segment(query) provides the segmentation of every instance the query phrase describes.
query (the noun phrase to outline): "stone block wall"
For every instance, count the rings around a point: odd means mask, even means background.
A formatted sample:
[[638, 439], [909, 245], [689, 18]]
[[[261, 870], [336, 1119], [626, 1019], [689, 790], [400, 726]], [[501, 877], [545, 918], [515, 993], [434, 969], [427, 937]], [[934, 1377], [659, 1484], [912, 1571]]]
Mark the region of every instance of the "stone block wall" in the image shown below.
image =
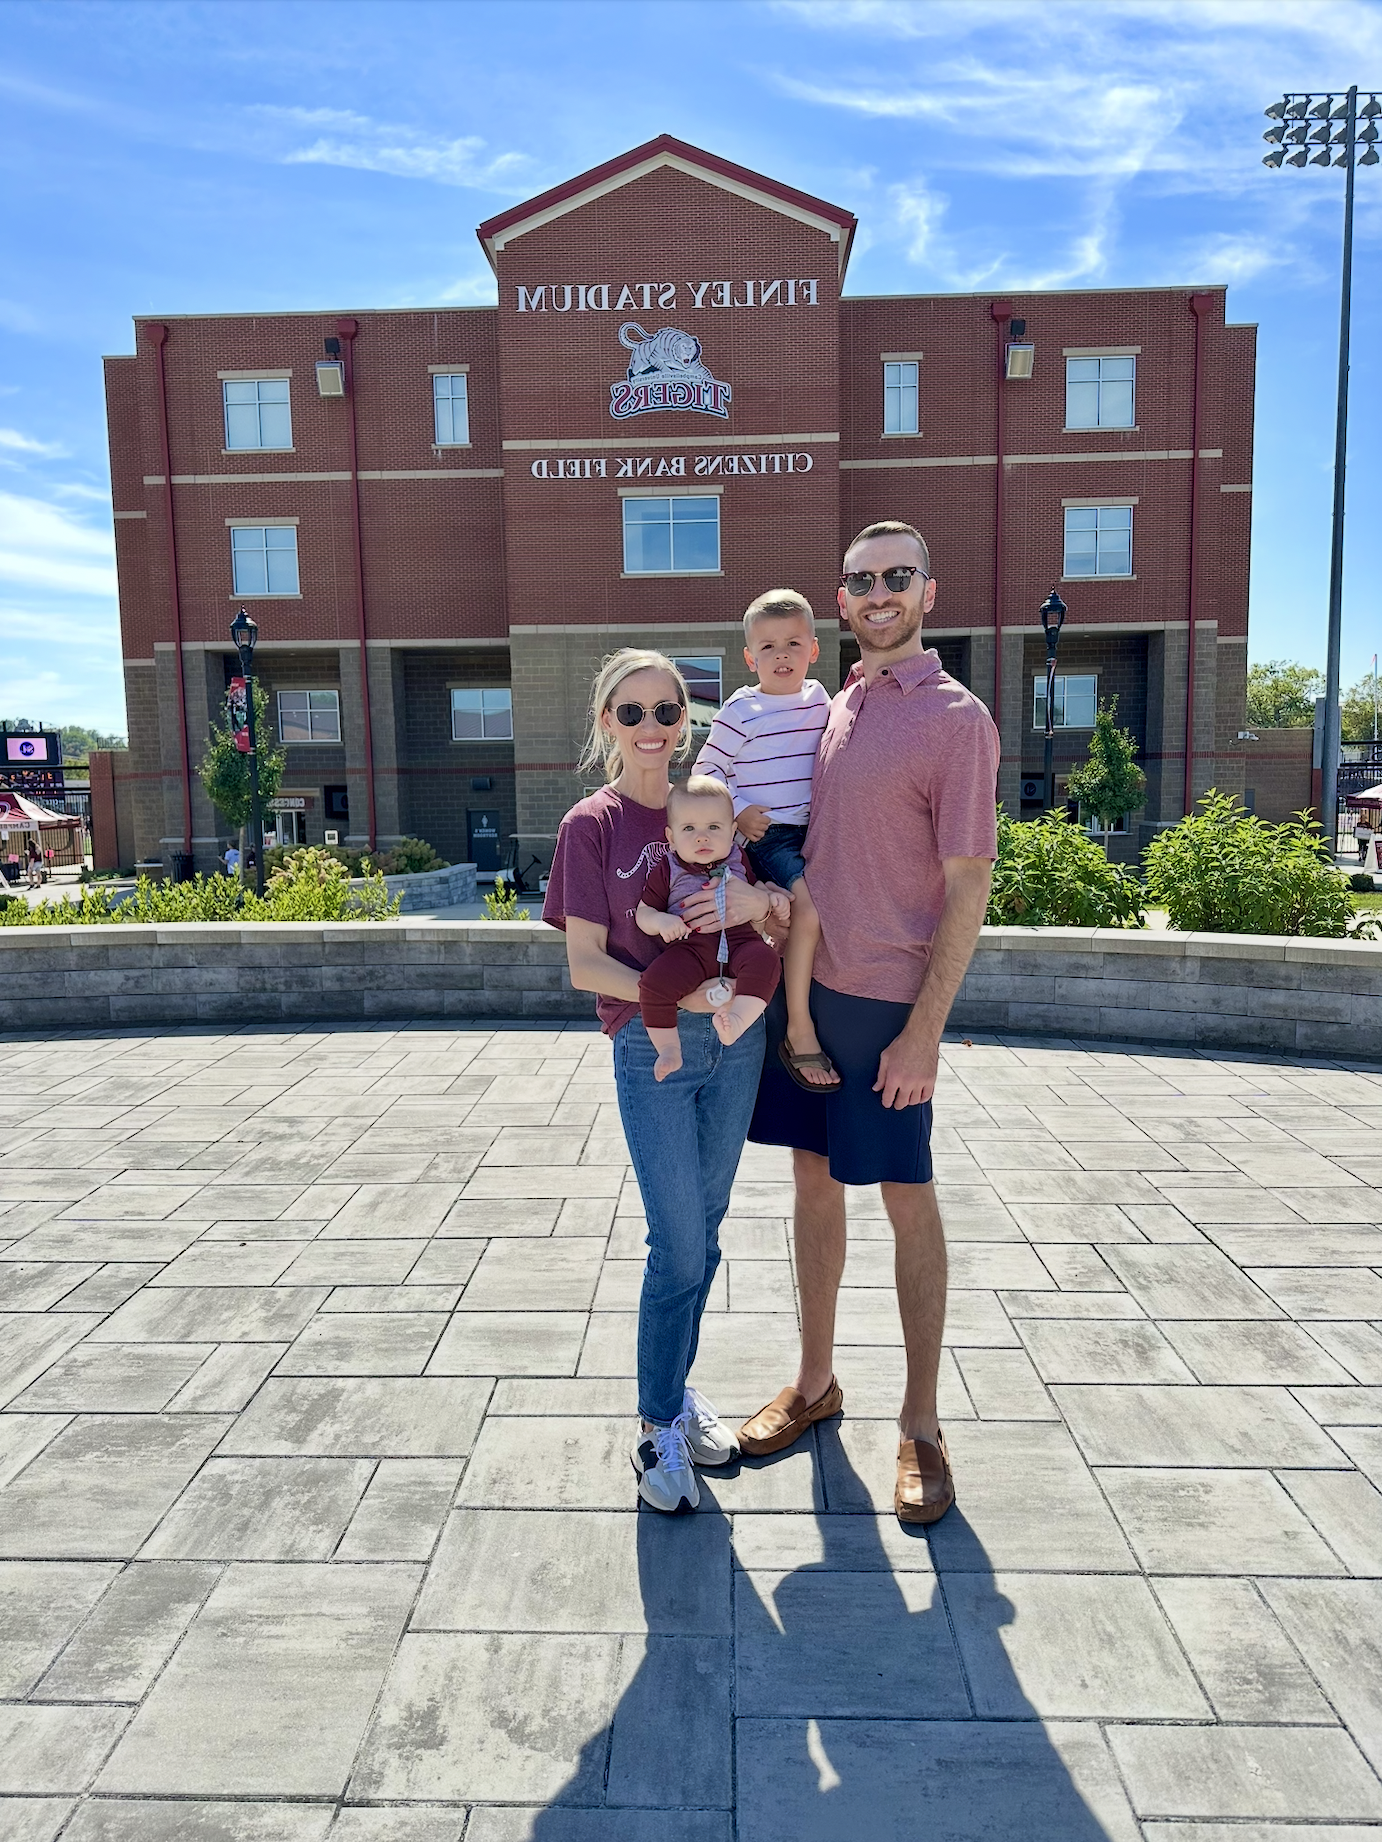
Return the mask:
[[[539, 923], [194, 924], [0, 930], [0, 1030], [28, 1032], [242, 1022], [296, 1023], [431, 1018], [594, 1018], [594, 999], [570, 988], [562, 935]], [[1382, 943], [1121, 932], [1111, 930], [986, 928], [950, 1021], [959, 1030], [1382, 1061]]]

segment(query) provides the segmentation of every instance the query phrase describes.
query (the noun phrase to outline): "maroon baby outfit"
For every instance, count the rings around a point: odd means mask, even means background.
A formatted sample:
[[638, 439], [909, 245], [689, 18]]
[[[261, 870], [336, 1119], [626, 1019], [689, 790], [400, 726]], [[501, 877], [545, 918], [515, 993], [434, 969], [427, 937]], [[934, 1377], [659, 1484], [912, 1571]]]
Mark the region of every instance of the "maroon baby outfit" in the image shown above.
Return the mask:
[[[737, 982], [737, 995], [757, 997], [766, 1003], [775, 991], [781, 971], [778, 955], [748, 923], [723, 930], [728, 949], [728, 962], [719, 961], [720, 930], [715, 929], [668, 944], [639, 976], [641, 1018], [647, 1028], [676, 1028], [678, 1001], [718, 973]], [[715, 867], [687, 864], [670, 852], [650, 870], [641, 899], [648, 906], [663, 912], [679, 912], [683, 903], [705, 887]], [[728, 861], [728, 875], [750, 880], [738, 845], [734, 846]]]

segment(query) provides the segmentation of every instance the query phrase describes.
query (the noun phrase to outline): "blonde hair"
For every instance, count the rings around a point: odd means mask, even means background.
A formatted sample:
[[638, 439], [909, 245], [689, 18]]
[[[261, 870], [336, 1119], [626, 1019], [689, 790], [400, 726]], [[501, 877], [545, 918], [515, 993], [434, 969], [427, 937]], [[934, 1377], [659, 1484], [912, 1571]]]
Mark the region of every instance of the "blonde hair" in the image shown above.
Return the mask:
[[628, 677], [645, 670], [658, 670], [673, 679], [687, 717], [672, 756], [673, 761], [685, 759], [690, 753], [689, 693], [681, 672], [672, 660], [654, 650], [625, 648], [605, 658], [592, 688], [590, 711], [590, 726], [585, 747], [577, 766], [579, 772], [587, 773], [601, 767], [607, 781], [615, 780], [621, 770], [622, 760], [617, 739], [602, 725], [601, 716], [613, 706], [619, 687]]
[[667, 804], [668, 816], [670, 820], [674, 802], [688, 799], [715, 798], [724, 802], [733, 818], [733, 801], [728, 788], [724, 782], [708, 774], [694, 774], [685, 781], [672, 784]]
[[814, 613], [808, 600], [797, 591], [787, 588], [771, 589], [760, 595], [749, 605], [743, 617], [743, 627], [746, 646], [752, 646], [754, 628], [760, 620], [776, 617], [797, 617], [805, 619], [814, 637], [815, 630]]

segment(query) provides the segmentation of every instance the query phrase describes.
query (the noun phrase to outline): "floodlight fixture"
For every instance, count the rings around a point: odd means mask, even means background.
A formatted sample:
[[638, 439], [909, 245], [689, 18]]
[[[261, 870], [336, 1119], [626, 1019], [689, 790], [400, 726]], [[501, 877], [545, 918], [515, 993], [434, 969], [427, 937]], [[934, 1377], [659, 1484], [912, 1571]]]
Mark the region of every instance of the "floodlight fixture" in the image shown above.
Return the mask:
[[1355, 167], [1379, 165], [1377, 118], [1382, 115], [1382, 92], [1362, 91], [1355, 84], [1344, 92], [1287, 92], [1263, 111], [1272, 124], [1263, 136], [1272, 145], [1262, 162], [1273, 170], [1314, 166], [1345, 170], [1344, 226], [1329, 593], [1320, 814], [1323, 836], [1331, 853], [1337, 848], [1338, 776], [1341, 749], [1340, 688], [1344, 524]]
[[1005, 377], [1009, 380], [1029, 380], [1033, 376], [1035, 344], [1024, 342], [1008, 342], [1005, 351]]

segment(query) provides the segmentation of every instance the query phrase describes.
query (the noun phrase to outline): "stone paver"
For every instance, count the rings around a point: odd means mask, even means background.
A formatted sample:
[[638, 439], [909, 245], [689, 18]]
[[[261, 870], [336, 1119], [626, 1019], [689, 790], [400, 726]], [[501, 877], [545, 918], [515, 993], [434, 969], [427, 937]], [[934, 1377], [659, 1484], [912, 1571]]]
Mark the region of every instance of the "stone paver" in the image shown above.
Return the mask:
[[[618, 1121], [606, 1043], [592, 1029], [404, 1027], [67, 1035], [0, 1044], [8, 1143], [0, 1164], [0, 1834], [17, 1842], [1055, 1842], [1337, 1842], [1382, 1827], [1382, 1251], [1382, 1073], [1368, 1068], [980, 1038], [947, 1046], [936, 1112], [937, 1185], [950, 1237], [952, 1290], [940, 1392], [960, 1504], [929, 1536], [890, 1515], [902, 1352], [888, 1223], [877, 1192], [853, 1192], [837, 1361], [848, 1413], [788, 1453], [706, 1477], [698, 1516], [671, 1522], [637, 1512], [628, 1461], [644, 1219]], [[789, 1378], [797, 1338], [788, 1158], [749, 1146], [737, 1177], [694, 1379], [731, 1415], [747, 1414]]]

